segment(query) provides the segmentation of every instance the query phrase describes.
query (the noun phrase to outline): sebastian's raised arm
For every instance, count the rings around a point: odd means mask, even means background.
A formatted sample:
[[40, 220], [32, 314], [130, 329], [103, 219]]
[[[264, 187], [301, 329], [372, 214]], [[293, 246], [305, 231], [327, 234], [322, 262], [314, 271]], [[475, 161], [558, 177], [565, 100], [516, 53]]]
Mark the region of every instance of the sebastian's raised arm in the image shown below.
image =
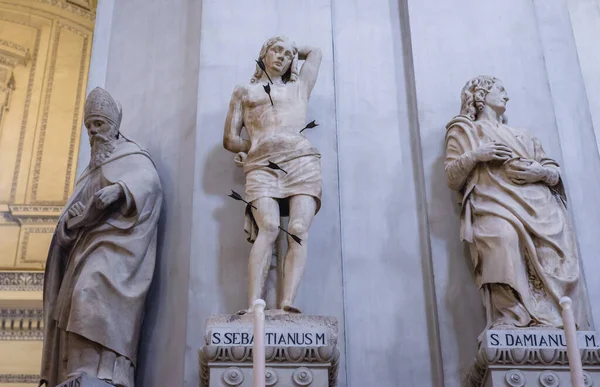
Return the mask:
[[241, 137], [241, 133], [243, 126], [242, 99], [244, 91], [243, 87], [238, 85], [235, 88], [232, 95], [228, 112], [225, 123], [223, 142], [223, 147], [227, 150], [234, 153], [243, 152], [248, 152], [250, 148], [250, 142]]
[[320, 49], [315, 47], [306, 46], [298, 49], [298, 60], [305, 60], [305, 61], [300, 71], [299, 79], [306, 92], [306, 95], [309, 96], [316, 82], [322, 58], [322, 53]]

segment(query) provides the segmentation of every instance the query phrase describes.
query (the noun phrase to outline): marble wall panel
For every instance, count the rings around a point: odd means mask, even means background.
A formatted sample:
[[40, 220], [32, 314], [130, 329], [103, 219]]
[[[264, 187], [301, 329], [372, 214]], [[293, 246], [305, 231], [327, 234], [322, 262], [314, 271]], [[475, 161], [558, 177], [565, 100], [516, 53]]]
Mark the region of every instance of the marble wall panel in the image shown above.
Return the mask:
[[[549, 84], [554, 104], [555, 117], [563, 156], [562, 168], [569, 199], [569, 207], [577, 234], [580, 253], [586, 278], [591, 311], [595, 321], [600, 321], [600, 283], [594, 279], [600, 270], [600, 264], [596, 258], [600, 245], [600, 241], [597, 236], [597, 231], [600, 226], [600, 207], [593, 204], [600, 193], [600, 156], [595, 142], [596, 138], [591, 111], [586, 92], [586, 80], [583, 76], [580, 64], [567, 2], [563, 0], [549, 3], [535, 0], [537, 23], [544, 55]], [[587, 83], [588, 89], [594, 85]]]
[[428, 263], [429, 257], [421, 223], [423, 213], [419, 213], [422, 195], [419, 180], [419, 155], [410, 118], [414, 110], [413, 101], [407, 92], [411, 84], [411, 63], [406, 56], [409, 42], [405, 23], [406, 14], [397, 1], [371, 0], [349, 2], [333, 0], [336, 91], [342, 231], [347, 344], [347, 370], [348, 386], [439, 386], [440, 376], [437, 355], [437, 337], [434, 317], [427, 309], [434, 304]]
[[575, 37], [579, 60], [585, 82], [587, 95], [596, 135], [596, 140], [600, 148], [600, 86], [600, 53], [597, 36], [600, 36], [600, 0], [568, 0], [567, 2], [570, 13], [572, 23], [573, 33]]

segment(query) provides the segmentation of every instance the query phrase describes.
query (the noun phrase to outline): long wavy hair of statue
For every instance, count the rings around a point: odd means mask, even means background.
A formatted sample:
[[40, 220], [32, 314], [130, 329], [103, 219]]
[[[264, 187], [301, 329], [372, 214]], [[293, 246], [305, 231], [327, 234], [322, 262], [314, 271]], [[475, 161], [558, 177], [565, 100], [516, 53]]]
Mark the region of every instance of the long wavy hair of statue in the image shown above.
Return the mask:
[[[291, 82], [296, 82], [298, 79], [298, 70], [297, 66], [298, 58], [298, 50], [294, 42], [291, 42], [293, 47], [293, 51], [294, 57], [287, 71], [283, 74], [282, 79], [284, 83]], [[264, 59], [269, 48], [278, 42], [290, 41], [288, 37], [282, 36], [277, 36], [269, 39], [264, 43], [262, 47], [259, 55], [259, 59]], [[257, 64], [255, 72], [250, 81], [252, 83], [256, 83], [262, 77], [263, 73], [262, 69]]]
[[[493, 86], [497, 82], [502, 82], [498, 78], [486, 75], [480, 75], [468, 81], [463, 88], [461, 94], [461, 106], [460, 115], [466, 116], [473, 121], [475, 121], [479, 112], [483, 111], [485, 104], [485, 98]], [[500, 118], [502, 123], [507, 123], [507, 118], [504, 113]]]

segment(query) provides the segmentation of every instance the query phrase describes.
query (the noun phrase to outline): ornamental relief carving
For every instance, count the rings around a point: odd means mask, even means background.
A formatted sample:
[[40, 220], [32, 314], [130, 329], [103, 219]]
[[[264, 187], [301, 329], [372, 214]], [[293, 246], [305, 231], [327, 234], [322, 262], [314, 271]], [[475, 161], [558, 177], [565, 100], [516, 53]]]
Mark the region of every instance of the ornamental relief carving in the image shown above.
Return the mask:
[[90, 59], [96, 0], [7, 0], [0, 5], [0, 118], [0, 238], [0, 270], [43, 270], [46, 252], [59, 214], [74, 186], [85, 90]]

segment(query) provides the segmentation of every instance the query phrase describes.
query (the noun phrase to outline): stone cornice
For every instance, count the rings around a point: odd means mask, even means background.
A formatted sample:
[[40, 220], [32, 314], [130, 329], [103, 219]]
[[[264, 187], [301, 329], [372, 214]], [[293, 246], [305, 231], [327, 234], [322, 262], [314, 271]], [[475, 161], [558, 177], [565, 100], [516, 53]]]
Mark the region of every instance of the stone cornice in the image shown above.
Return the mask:
[[53, 0], [36, 0], [36, 1], [47, 4], [55, 6], [68, 11], [76, 15], [81, 16], [87, 18], [91, 20], [95, 20], [96, 14], [95, 8], [91, 2], [87, 2], [90, 6], [84, 6], [85, 1]]
[[43, 289], [44, 272], [22, 272], [10, 271], [8, 272], [0, 272], [0, 291], [42, 291]]
[[40, 379], [40, 375], [30, 374], [0, 374], [0, 383], [14, 384], [19, 383], [27, 384], [29, 383], [33, 383], [37, 384]]
[[0, 340], [43, 340], [43, 313], [41, 309], [0, 309]]

